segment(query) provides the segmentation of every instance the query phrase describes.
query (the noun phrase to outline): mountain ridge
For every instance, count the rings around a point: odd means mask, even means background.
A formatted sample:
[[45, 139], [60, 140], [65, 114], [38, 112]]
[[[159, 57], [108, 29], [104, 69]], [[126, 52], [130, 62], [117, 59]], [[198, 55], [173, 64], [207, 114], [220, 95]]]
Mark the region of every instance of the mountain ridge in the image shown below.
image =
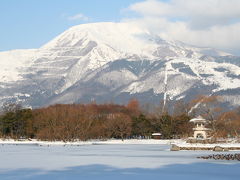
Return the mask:
[[[157, 97], [156, 101], [164, 100], [168, 99], [172, 101], [182, 99], [191, 100], [196, 94], [225, 94], [225, 100], [231, 105], [240, 105], [234, 101], [228, 99], [240, 99], [240, 94], [237, 90], [240, 89], [240, 69], [239, 65], [240, 59], [230, 54], [209, 48], [203, 48], [193, 47], [180, 42], [168, 41], [143, 29], [124, 23], [94, 23], [89, 24], [74, 26], [61, 34], [48, 43], [38, 49], [26, 50], [19, 50], [4, 52], [0, 52], [1, 73], [0, 74], [0, 102], [2, 103], [9, 100], [18, 101], [34, 107], [38, 107], [56, 103], [72, 103], [89, 102], [94, 99], [98, 102], [103, 102], [116, 101], [122, 103], [135, 96], [141, 96], [144, 102], [148, 102], [148, 96]], [[226, 93], [231, 90], [236, 90], [234, 93]]]

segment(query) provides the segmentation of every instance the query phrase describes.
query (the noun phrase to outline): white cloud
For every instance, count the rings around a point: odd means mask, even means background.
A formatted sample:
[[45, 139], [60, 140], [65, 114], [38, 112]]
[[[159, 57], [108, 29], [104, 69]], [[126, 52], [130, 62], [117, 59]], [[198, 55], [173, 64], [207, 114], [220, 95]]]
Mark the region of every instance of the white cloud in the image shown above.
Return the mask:
[[240, 48], [239, 44], [240, 40], [240, 0], [171, 0], [167, 1], [153, 0], [148, 0], [133, 4], [128, 7], [129, 11], [137, 13], [141, 15], [141, 18], [127, 19], [122, 20], [130, 22], [146, 27], [165, 38], [173, 39], [183, 41], [183, 42], [199, 46], [205, 46], [217, 48], [240, 54]]
[[89, 18], [83, 14], [81, 13], [68, 17], [68, 20], [74, 21], [75, 20], [88, 21], [89, 21]]
[[215, 25], [232, 23], [232, 21], [240, 17], [240, 0], [172, 0], [163, 2], [159, 0], [160, 1], [154, 0], [148, 0], [143, 2], [142, 2], [131, 5], [128, 9], [136, 12], [145, 16], [156, 16], [163, 17], [169, 19], [181, 19], [188, 22], [194, 28], [196, 24], [199, 28], [203, 28]]

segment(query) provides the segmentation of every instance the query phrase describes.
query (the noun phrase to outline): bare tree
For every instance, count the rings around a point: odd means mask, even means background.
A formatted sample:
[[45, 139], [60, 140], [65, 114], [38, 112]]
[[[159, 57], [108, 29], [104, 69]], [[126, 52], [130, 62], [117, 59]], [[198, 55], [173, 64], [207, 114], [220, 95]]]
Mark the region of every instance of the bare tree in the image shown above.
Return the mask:
[[122, 140], [131, 134], [131, 128], [132, 122], [130, 117], [129, 116], [122, 113], [118, 113], [116, 114], [110, 114], [107, 121], [105, 123], [106, 129], [108, 132], [110, 137], [120, 137]]

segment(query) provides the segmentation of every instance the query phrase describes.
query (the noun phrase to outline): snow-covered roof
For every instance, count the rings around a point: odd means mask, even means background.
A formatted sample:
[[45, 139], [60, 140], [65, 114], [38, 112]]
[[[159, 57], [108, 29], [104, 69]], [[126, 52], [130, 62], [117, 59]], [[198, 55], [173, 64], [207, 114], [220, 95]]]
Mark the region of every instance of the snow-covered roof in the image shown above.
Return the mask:
[[195, 123], [199, 122], [206, 123], [208, 121], [200, 116], [196, 117], [198, 118], [194, 118], [189, 121]]
[[153, 133], [152, 136], [159, 136], [163, 134], [160, 133]]

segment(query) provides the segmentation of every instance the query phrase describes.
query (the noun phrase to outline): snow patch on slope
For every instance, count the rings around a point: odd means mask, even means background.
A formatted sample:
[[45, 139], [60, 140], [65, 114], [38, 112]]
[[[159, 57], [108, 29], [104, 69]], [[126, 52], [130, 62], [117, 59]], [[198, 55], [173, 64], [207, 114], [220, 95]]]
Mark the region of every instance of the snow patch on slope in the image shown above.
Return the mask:
[[37, 54], [37, 50], [33, 49], [28, 49], [30, 50], [15, 50], [3, 52], [0, 52], [0, 82], [5, 82], [21, 80], [22, 79], [21, 74], [22, 73], [24, 72], [20, 71], [24, 68], [30, 67], [32, 65], [34, 58]]

